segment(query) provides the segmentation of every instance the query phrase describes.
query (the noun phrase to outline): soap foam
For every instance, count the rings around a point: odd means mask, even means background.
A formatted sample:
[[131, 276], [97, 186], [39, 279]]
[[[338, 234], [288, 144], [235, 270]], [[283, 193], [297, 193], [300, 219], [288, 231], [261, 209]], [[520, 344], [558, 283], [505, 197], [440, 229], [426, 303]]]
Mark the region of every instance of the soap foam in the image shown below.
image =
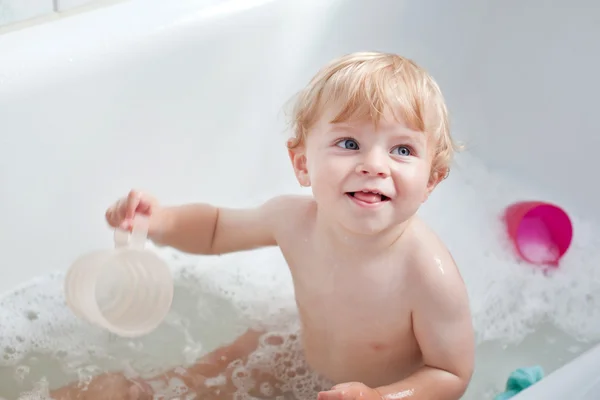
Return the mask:
[[[232, 342], [249, 327], [266, 330], [280, 336], [279, 345], [264, 337], [258, 349], [246, 360], [230, 366], [231, 377], [216, 377], [207, 382], [215, 390], [230, 384], [234, 384], [239, 399], [264, 398], [284, 398], [309, 399], [331, 384], [312, 372], [302, 356], [291, 275], [280, 252], [274, 248], [215, 257], [191, 257], [166, 248], [155, 248], [173, 267], [176, 284], [173, 308], [164, 324], [155, 333], [139, 339], [118, 338], [75, 317], [65, 305], [62, 272], [36, 278], [0, 299], [0, 397], [12, 398], [29, 391], [23, 398], [42, 398], [49, 382], [52, 389], [75, 380], [86, 382], [92, 376], [104, 371], [121, 370], [128, 376], [151, 377], [164, 370], [190, 364], [221, 345]], [[441, 183], [420, 212], [448, 245], [464, 277], [469, 293], [478, 344], [492, 339], [516, 344], [545, 320], [550, 322], [582, 341], [600, 340], [600, 270], [596, 265], [600, 257], [598, 228], [571, 212], [575, 234], [572, 246], [558, 269], [545, 274], [540, 268], [518, 261], [500, 218], [503, 208], [514, 200], [552, 198], [501, 175], [494, 174], [468, 154], [461, 154], [448, 180]], [[182, 394], [186, 389], [176, 385], [173, 393]], [[265, 376], [284, 382], [275, 386]]]
[[568, 210], [574, 226], [574, 236], [571, 248], [561, 261], [558, 269], [544, 273], [543, 269], [519, 260], [507, 234], [501, 217], [505, 207], [514, 201], [531, 200], [554, 200], [551, 195], [489, 170], [478, 160], [467, 153], [459, 157], [448, 182], [443, 182], [420, 212], [423, 217], [440, 235], [451, 251], [462, 273], [470, 296], [473, 316], [478, 342], [489, 340], [499, 340], [509, 343], [519, 342], [540, 323], [548, 321], [581, 340], [600, 341], [600, 269], [596, 266], [600, 260], [599, 227]]

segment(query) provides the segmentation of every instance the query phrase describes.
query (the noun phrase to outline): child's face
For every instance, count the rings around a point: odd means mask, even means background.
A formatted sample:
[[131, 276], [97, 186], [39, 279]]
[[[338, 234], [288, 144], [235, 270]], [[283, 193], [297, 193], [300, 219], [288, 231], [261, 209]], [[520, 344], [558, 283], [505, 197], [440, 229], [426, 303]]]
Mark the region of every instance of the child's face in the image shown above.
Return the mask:
[[432, 153], [426, 134], [411, 130], [404, 123], [389, 116], [382, 118], [376, 130], [374, 124], [370, 121], [336, 124], [330, 124], [333, 115], [325, 115], [309, 134], [304, 147], [290, 152], [297, 177], [302, 185], [311, 187], [320, 211], [354, 233], [374, 234], [398, 225], [409, 219], [426, 199], [438, 182], [430, 182]]

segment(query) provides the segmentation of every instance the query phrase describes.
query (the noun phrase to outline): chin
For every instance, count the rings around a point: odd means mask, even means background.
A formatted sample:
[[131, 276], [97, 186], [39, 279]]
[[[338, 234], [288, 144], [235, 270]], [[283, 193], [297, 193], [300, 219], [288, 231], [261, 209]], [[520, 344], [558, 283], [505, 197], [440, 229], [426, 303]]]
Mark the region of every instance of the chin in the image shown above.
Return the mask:
[[383, 233], [389, 230], [392, 227], [388, 224], [374, 223], [360, 223], [360, 221], [353, 221], [356, 223], [348, 224], [344, 224], [344, 226], [347, 230], [356, 235], [373, 236]]

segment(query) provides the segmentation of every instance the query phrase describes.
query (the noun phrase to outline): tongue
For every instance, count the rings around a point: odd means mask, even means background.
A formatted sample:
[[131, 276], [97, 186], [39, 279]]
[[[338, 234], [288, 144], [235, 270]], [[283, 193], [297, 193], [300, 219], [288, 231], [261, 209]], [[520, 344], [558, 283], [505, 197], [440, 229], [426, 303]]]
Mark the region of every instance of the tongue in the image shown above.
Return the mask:
[[368, 203], [374, 203], [381, 202], [382, 200], [381, 195], [373, 193], [358, 192], [354, 192], [354, 197], [359, 200]]

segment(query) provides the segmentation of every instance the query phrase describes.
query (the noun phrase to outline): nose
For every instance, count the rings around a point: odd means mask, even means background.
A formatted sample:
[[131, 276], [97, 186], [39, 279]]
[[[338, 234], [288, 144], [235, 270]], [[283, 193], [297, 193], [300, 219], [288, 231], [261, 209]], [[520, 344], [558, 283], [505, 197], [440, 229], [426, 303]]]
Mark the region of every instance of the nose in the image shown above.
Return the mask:
[[386, 178], [390, 175], [390, 173], [387, 154], [380, 154], [380, 152], [374, 150], [364, 155], [365, 156], [357, 166], [356, 169], [356, 173], [361, 175]]

